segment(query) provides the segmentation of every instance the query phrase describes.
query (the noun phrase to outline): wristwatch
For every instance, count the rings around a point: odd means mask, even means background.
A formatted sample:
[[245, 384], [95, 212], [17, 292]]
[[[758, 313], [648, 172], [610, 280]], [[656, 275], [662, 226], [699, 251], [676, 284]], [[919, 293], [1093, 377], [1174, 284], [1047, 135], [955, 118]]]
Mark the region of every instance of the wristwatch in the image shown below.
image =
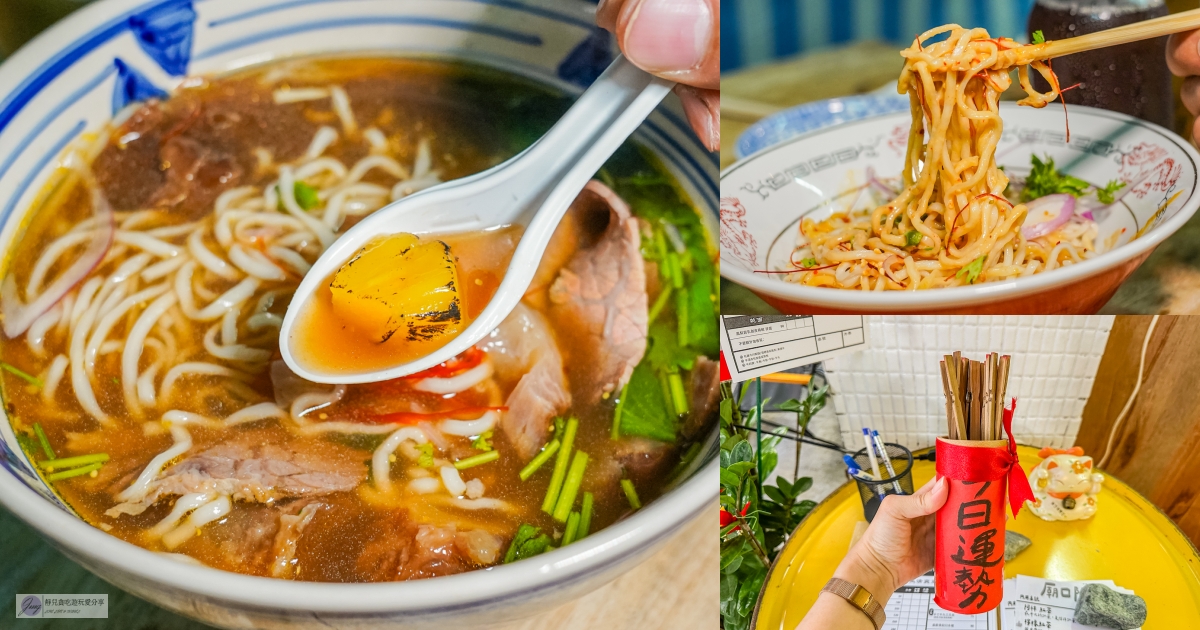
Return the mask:
[[870, 619], [876, 630], [880, 630], [885, 622], [886, 616], [882, 606], [876, 601], [871, 593], [861, 586], [835, 577], [830, 579], [821, 591], [828, 592], [842, 598], [860, 610]]

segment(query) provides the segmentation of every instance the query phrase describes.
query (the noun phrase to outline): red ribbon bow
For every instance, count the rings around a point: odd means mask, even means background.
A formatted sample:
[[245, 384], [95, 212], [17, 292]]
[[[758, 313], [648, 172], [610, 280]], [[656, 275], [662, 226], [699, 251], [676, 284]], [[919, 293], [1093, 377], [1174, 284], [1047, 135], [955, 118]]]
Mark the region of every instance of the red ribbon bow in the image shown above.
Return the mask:
[[1003, 414], [1003, 425], [1008, 438], [1008, 450], [990, 448], [986, 449], [958, 446], [943, 442], [938, 444], [939, 454], [936, 465], [939, 474], [955, 480], [976, 482], [997, 480], [1007, 475], [1008, 480], [1008, 495], [1012, 512], [1015, 517], [1024, 503], [1035, 499], [1027, 477], [1019, 463], [1016, 445], [1011, 426], [1017, 400], [1013, 397], [1011, 408], [1005, 408]]

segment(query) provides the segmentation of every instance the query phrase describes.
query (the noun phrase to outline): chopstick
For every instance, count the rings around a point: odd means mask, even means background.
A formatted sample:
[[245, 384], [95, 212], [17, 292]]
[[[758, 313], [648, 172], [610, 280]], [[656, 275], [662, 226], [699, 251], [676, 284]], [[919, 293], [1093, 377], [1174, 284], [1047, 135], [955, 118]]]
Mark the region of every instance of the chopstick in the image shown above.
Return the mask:
[[1200, 9], [1195, 9], [1145, 21], [1065, 39], [1054, 40], [1039, 45], [1033, 58], [1041, 60], [1159, 37], [1200, 28]]
[[1003, 439], [1003, 424], [1002, 420], [1010, 366], [1010, 356], [990, 352], [983, 361], [973, 361], [963, 357], [957, 352], [953, 355], [945, 355], [940, 364], [940, 370], [946, 402], [947, 427], [950, 439], [959, 440], [991, 441]]

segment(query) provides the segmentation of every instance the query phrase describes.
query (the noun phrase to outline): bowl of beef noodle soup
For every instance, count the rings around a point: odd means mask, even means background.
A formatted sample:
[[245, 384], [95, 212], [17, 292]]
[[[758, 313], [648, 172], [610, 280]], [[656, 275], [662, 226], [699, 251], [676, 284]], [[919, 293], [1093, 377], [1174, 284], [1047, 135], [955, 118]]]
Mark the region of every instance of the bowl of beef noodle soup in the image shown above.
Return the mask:
[[[298, 378], [279, 357], [279, 327], [293, 291], [318, 256], [349, 227], [394, 200], [501, 163], [538, 138], [610, 61], [615, 49], [586, 2], [385, 2], [271, 3], [106, 0], [83, 10], [33, 42], [0, 68], [0, 203], [3, 207], [0, 362], [5, 418], [0, 424], [0, 502], [75, 560], [112, 583], [165, 607], [223, 626], [369, 625], [463, 627], [528, 614], [594, 589], [635, 564], [680, 526], [710, 507], [715, 496], [716, 336], [715, 160], [689, 133], [678, 104], [670, 98], [588, 184], [564, 219], [521, 305], [483, 341], [448, 362], [403, 378], [367, 384], [323, 385]], [[492, 297], [521, 232], [518, 227], [500, 226], [484, 232], [394, 236], [369, 245], [326, 283], [303, 321], [305, 351], [335, 371], [387, 364], [461, 331]], [[407, 289], [376, 312], [359, 297], [401, 277]]]

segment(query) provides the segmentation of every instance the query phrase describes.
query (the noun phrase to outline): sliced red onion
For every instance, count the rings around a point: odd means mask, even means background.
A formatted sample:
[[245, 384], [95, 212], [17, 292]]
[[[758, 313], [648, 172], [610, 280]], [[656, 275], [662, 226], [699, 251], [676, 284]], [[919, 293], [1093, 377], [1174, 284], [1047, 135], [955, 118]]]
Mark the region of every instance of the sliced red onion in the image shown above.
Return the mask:
[[1034, 239], [1050, 233], [1067, 223], [1073, 215], [1075, 204], [1075, 197], [1069, 194], [1064, 193], [1044, 196], [1028, 203], [1026, 221], [1021, 230], [1026, 239]]
[[55, 305], [74, 287], [87, 277], [102, 261], [112, 243], [115, 233], [115, 217], [110, 204], [86, 166], [80, 169], [84, 184], [90, 188], [92, 195], [93, 212], [96, 222], [92, 238], [82, 255], [63, 272], [30, 303], [24, 303], [18, 295], [15, 279], [11, 271], [0, 287], [0, 308], [4, 312], [3, 330], [7, 337], [14, 338], [24, 333], [35, 320]]
[[868, 167], [866, 171], [866, 178], [868, 186], [884, 194], [889, 196], [889, 198], [894, 197], [899, 194], [899, 191], [893, 189], [878, 178], [873, 167]]

